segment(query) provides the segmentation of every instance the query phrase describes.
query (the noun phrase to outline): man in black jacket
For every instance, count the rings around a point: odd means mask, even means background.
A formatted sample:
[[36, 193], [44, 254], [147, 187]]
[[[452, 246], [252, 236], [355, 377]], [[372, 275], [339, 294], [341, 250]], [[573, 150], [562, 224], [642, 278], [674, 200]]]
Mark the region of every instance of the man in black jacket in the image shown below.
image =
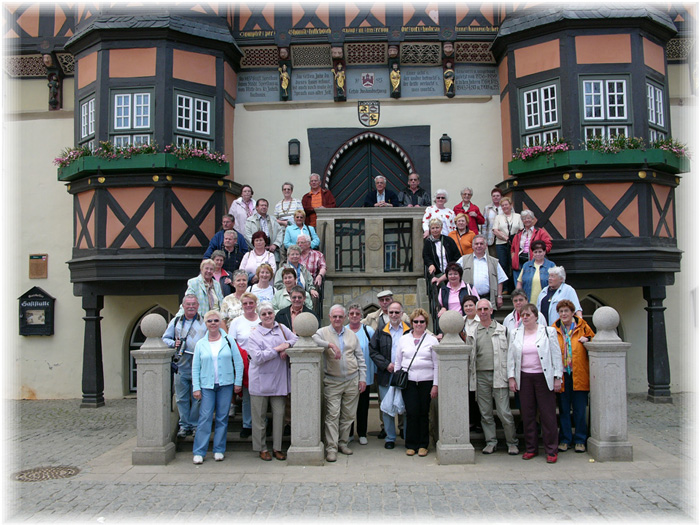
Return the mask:
[[296, 285], [291, 288], [290, 297], [291, 305], [278, 311], [275, 317], [275, 321], [286, 326], [288, 328], [294, 332], [293, 321], [300, 313], [308, 312], [316, 316], [312, 309], [307, 308], [304, 304], [306, 296], [306, 291], [302, 286]]
[[392, 190], [386, 188], [386, 177], [379, 175], [374, 178], [376, 191], [369, 191], [365, 198], [364, 207], [392, 207], [401, 206], [397, 196]]
[[[402, 321], [403, 309], [401, 303], [395, 301], [389, 305], [388, 310], [390, 322], [375, 332], [369, 343], [370, 357], [377, 367], [375, 378], [379, 389], [380, 404], [389, 389], [391, 377], [394, 371], [394, 363], [399, 339], [410, 330], [409, 326]], [[394, 417], [388, 415], [382, 412], [385, 436], [385, 449], [393, 449], [395, 445], [396, 434]]]

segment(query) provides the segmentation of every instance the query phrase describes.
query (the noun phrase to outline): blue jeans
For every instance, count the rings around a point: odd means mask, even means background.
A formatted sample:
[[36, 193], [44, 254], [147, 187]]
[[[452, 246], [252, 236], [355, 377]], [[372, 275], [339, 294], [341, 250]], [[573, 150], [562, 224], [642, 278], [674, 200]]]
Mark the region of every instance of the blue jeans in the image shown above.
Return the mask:
[[[387, 442], [396, 442], [396, 435], [395, 418], [383, 412], [381, 412], [382, 417], [384, 425], [384, 429], [387, 434], [385, 440]], [[384, 386], [378, 385], [380, 404], [388, 392], [389, 386]]]
[[192, 380], [191, 376], [185, 376], [181, 373], [175, 374], [175, 384], [176, 400], [179, 416], [179, 426], [188, 431], [196, 429], [199, 416], [200, 401], [192, 398]]
[[243, 387], [242, 392], [242, 424], [243, 428], [251, 429], [252, 425], [252, 416], [251, 409], [250, 396], [248, 388]]
[[[564, 392], [558, 394], [560, 423], [559, 440], [560, 443], [572, 444], [572, 438], [574, 444], [585, 444], [588, 436], [588, 432], [586, 412], [588, 401], [589, 391], [574, 391], [573, 386], [573, 379], [571, 374], [565, 372], [563, 375], [564, 387]], [[573, 406], [573, 422], [576, 432], [572, 437], [572, 428], [571, 410]]]
[[208, 448], [211, 431], [212, 421], [215, 411], [215, 417], [213, 447], [213, 453], [224, 453], [226, 446], [226, 438], [228, 426], [229, 413], [229, 409], [233, 393], [234, 385], [230, 385], [220, 386], [216, 384], [213, 389], [208, 389], [202, 388], [201, 393], [202, 397], [200, 407], [200, 415], [194, 440], [193, 449], [193, 455], [205, 456]]

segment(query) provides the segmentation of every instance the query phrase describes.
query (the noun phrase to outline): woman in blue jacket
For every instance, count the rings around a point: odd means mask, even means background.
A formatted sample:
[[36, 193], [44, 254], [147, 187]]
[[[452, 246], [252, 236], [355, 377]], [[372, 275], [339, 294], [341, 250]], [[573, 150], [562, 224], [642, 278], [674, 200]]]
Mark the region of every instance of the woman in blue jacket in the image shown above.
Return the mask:
[[201, 400], [198, 427], [198, 431], [195, 435], [193, 449], [193, 464], [202, 464], [208, 448], [214, 412], [217, 412], [214, 430], [213, 449], [215, 461], [222, 461], [224, 457], [230, 405], [233, 393], [241, 393], [244, 365], [235, 339], [230, 338], [221, 327], [221, 314], [217, 311], [211, 310], [204, 315], [208, 335], [199, 340], [195, 348], [192, 365], [193, 398]]
[[532, 242], [531, 248], [534, 258], [524, 264], [516, 285], [516, 289], [523, 289], [527, 296], [529, 303], [536, 304], [540, 291], [548, 285], [548, 270], [556, 265], [555, 263], [546, 258], [546, 244], [542, 240], [537, 240]]

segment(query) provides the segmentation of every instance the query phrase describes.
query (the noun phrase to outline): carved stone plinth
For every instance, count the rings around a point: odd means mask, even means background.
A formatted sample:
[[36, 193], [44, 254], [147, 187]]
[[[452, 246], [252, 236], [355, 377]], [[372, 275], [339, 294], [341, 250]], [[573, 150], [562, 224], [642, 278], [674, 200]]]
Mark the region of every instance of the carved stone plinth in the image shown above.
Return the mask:
[[594, 313], [593, 322], [598, 331], [595, 337], [585, 344], [589, 354], [590, 370], [590, 426], [591, 436], [588, 440], [588, 453], [598, 461], [633, 461], [633, 448], [628, 440], [627, 423], [626, 358], [626, 354], [631, 345], [621, 340], [615, 331], [619, 323], [619, 314], [611, 307], [601, 307]]
[[438, 379], [439, 437], [436, 448], [439, 464], [475, 464], [474, 448], [470, 442], [468, 401], [469, 397], [469, 367], [470, 347], [465, 344], [458, 335], [464, 325], [463, 319], [456, 311], [446, 311], [439, 320], [444, 336], [441, 343], [434, 348], [438, 358]]
[[130, 351], [136, 362], [138, 391], [137, 398], [137, 445], [132, 454], [132, 465], [165, 465], [175, 458], [175, 446], [171, 437], [171, 359], [174, 353], [161, 339], [166, 327], [165, 319], [157, 314], [151, 314], [142, 319], [141, 330], [147, 338], [139, 350]]
[[290, 465], [324, 466], [324, 449], [321, 439], [322, 360], [323, 349], [315, 344], [311, 338], [318, 328], [318, 321], [311, 313], [303, 313], [294, 319], [294, 331], [300, 337], [294, 346], [286, 351], [290, 359], [291, 367], [291, 445], [287, 453], [287, 460]]

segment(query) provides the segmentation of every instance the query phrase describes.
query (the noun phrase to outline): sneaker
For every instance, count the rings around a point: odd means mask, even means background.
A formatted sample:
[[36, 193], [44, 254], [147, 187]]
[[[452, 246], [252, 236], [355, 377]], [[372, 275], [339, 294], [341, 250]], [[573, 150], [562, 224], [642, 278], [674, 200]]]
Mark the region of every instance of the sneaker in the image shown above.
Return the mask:
[[561, 443], [558, 445], [558, 449], [560, 452], [564, 452], [568, 450], [569, 448], [569, 444], [567, 443]]
[[354, 435], [350, 435], [352, 436], [349, 436], [348, 441], [348, 443], [350, 443], [354, 441]]
[[215, 453], [214, 456], [214, 460], [217, 461], [223, 461], [224, 457], [224, 454], [222, 453]]
[[517, 455], [519, 454], [519, 450], [517, 446], [518, 445], [508, 445], [508, 454], [511, 455]]
[[186, 430], [186, 435], [189, 436], [194, 436], [196, 429], [192, 428], [194, 429], [190, 429]]
[[548, 453], [547, 457], [546, 462], [552, 464], [557, 462], [558, 455], [557, 454], [549, 455]]
[[194, 455], [193, 458], [193, 463], [197, 465], [202, 464], [204, 459], [203, 456], [199, 455]]
[[586, 452], [586, 447], [584, 443], [576, 443], [575, 446], [575, 452], [578, 453], [582, 453]]
[[229, 411], [229, 417], [235, 417], [235, 411], [236, 407], [235, 404], [232, 403], [230, 406]]
[[529, 460], [537, 456], [539, 454], [536, 452], [526, 452], [522, 455], [522, 459], [525, 460]]
[[187, 434], [187, 433], [184, 427], [179, 427], [179, 429], [177, 433], [177, 437], [180, 438], [185, 438]]
[[482, 454], [493, 454], [496, 450], [496, 445], [492, 444], [487, 444], [482, 451]]
[[362, 437], [359, 437], [358, 441], [360, 445], [367, 445], [368, 443], [368, 441], [366, 437], [364, 436], [360, 436]]

